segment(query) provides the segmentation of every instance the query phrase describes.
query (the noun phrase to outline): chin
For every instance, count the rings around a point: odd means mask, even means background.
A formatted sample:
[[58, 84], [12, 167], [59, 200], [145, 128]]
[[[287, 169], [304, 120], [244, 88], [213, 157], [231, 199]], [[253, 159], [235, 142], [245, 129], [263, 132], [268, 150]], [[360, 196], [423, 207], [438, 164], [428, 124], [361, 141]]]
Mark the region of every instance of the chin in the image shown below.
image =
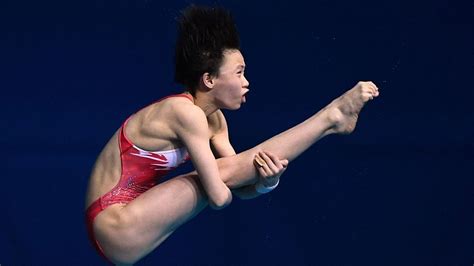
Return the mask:
[[229, 110], [233, 110], [231, 111], [235, 110], [239, 110], [240, 108], [240, 106], [236, 107], [227, 109]]
[[228, 108], [228, 110], [237, 110], [241, 108], [241, 104], [239, 104]]
[[219, 109], [232, 110], [237, 110], [241, 108], [243, 104], [243, 102], [239, 101], [234, 101], [236, 102], [231, 102], [223, 103], [220, 107]]

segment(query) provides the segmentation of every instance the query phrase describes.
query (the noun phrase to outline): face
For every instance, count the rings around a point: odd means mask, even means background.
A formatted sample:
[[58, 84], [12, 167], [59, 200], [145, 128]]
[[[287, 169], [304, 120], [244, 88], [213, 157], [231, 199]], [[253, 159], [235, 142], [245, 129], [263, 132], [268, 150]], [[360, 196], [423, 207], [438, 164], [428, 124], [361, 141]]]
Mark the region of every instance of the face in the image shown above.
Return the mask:
[[224, 53], [224, 57], [223, 62], [219, 70], [218, 76], [213, 78], [214, 85], [212, 91], [215, 97], [217, 106], [221, 108], [233, 110], [239, 109], [242, 103], [246, 101], [245, 95], [249, 90], [249, 81], [244, 77], [245, 67], [244, 58], [239, 50], [226, 50]]

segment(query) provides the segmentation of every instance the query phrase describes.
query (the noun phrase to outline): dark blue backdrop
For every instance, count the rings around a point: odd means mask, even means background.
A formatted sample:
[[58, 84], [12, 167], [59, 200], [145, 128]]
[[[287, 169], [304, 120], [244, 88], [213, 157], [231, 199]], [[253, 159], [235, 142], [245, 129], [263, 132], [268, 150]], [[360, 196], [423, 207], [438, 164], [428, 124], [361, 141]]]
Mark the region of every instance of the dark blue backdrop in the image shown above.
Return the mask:
[[[322, 140], [291, 164], [278, 189], [271, 194], [249, 201], [236, 200], [223, 211], [206, 210], [179, 230], [138, 265], [470, 265], [474, 263], [473, 162], [474, 126], [472, 81], [473, 43], [473, 4], [465, 2], [429, 1], [412, 3], [396, 1], [251, 1], [221, 0], [220, 4], [232, 10], [239, 28], [251, 89], [247, 102], [239, 112], [226, 112], [235, 149], [241, 151], [305, 119], [360, 80], [372, 80], [381, 88], [381, 97], [364, 109], [356, 132], [349, 136], [332, 136]], [[173, 84], [174, 19], [190, 1], [161, 2], [156, 0], [118, 1], [4, 1], [0, 2], [0, 75], [2, 126], [0, 143], [2, 148], [2, 173], [0, 189], [0, 265], [102, 265], [102, 261], [88, 243], [83, 222], [83, 203], [89, 172], [99, 151], [125, 118], [139, 108], [155, 99], [178, 91], [179, 87]]]

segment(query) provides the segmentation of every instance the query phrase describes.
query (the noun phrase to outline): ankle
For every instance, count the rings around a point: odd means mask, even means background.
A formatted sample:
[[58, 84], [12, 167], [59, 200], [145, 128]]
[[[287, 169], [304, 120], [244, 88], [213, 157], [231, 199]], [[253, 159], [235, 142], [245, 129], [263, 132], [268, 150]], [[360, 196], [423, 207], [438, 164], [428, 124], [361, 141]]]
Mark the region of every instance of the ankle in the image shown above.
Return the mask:
[[342, 113], [339, 109], [332, 106], [329, 106], [322, 110], [322, 114], [326, 123], [326, 128], [325, 126], [326, 131], [326, 135], [333, 134], [337, 132], [337, 127], [338, 129], [340, 125], [344, 118], [343, 114]]

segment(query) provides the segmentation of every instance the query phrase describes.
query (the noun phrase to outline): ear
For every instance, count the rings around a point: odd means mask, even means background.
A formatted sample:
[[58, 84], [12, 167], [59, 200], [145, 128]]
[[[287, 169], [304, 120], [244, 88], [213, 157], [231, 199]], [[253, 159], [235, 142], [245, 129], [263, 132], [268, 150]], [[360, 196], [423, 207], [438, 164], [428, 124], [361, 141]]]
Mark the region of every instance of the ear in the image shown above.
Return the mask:
[[209, 89], [212, 89], [214, 87], [215, 83], [214, 77], [209, 73], [207, 72], [203, 74], [201, 80], [204, 85]]

